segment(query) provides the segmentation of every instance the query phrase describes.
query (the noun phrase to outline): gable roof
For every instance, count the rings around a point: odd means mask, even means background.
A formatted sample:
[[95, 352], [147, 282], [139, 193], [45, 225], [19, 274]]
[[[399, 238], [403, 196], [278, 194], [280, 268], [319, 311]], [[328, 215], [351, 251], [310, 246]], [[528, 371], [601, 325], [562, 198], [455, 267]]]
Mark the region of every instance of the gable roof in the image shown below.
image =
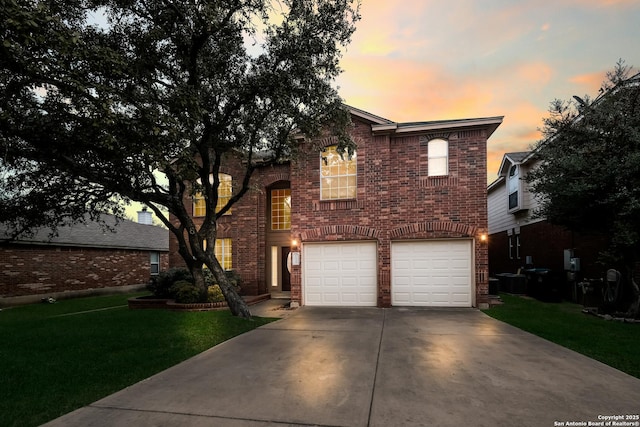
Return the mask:
[[412, 122], [395, 122], [370, 113], [360, 109], [344, 104], [352, 115], [370, 122], [373, 133], [397, 133], [428, 132], [436, 130], [454, 129], [463, 130], [461, 129], [482, 126], [488, 126], [489, 130], [487, 138], [493, 133], [502, 122], [504, 116], [498, 116], [482, 118], [477, 118]]
[[373, 114], [357, 108], [350, 106], [346, 104], [342, 104], [349, 110], [349, 112], [353, 115], [360, 118], [375, 124], [383, 125], [384, 124], [392, 124], [393, 122], [389, 120]]
[[511, 165], [518, 164], [523, 164], [528, 162], [532, 157], [533, 151], [527, 151], [525, 152], [517, 152], [505, 153], [503, 157], [502, 161], [498, 170], [498, 176], [506, 176]]
[[[487, 137], [488, 139], [502, 122], [504, 116], [493, 116], [495, 117], [475, 118], [431, 121], [417, 122], [397, 123], [396, 125], [395, 133], [424, 132], [451, 129], [462, 130], [474, 127], [483, 126], [488, 126], [488, 132]], [[378, 130], [383, 130], [374, 125], [372, 128], [374, 133]]]
[[533, 151], [525, 151], [523, 152], [515, 152], [505, 153], [501, 162], [500, 166], [498, 170], [498, 175], [497, 179], [490, 183], [487, 188], [488, 192], [490, 192], [496, 188], [497, 188], [500, 183], [504, 181], [508, 173], [511, 166], [515, 164], [517, 165], [521, 164], [525, 164], [534, 158], [535, 152]]
[[[103, 214], [102, 219], [108, 227], [114, 230], [105, 229], [100, 223], [85, 218], [85, 222], [60, 226], [57, 231], [57, 236], [50, 237], [51, 229], [47, 228], [38, 229], [33, 236], [15, 239], [14, 243], [23, 244], [56, 246], [113, 249], [145, 250], [158, 251], [168, 251], [169, 245], [169, 231], [161, 227], [136, 223], [136, 222], [124, 219], [117, 220], [113, 215]], [[7, 230], [0, 224], [0, 241], [8, 238]]]

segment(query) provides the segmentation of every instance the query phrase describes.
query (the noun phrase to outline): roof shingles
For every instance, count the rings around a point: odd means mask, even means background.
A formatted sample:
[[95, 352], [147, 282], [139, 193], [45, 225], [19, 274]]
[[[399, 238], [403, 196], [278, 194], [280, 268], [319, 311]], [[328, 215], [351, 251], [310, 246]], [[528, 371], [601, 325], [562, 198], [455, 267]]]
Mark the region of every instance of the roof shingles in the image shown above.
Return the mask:
[[[26, 244], [60, 246], [85, 247], [119, 249], [139, 250], [168, 251], [169, 243], [169, 231], [161, 227], [150, 225], [140, 224], [126, 219], [116, 220], [115, 216], [105, 214], [102, 219], [111, 230], [107, 229], [97, 222], [88, 220], [77, 224], [60, 226], [57, 231], [57, 236], [50, 237], [51, 230], [46, 228], [37, 230], [33, 236], [18, 238], [14, 243]], [[0, 242], [7, 237], [6, 231], [0, 224]]]

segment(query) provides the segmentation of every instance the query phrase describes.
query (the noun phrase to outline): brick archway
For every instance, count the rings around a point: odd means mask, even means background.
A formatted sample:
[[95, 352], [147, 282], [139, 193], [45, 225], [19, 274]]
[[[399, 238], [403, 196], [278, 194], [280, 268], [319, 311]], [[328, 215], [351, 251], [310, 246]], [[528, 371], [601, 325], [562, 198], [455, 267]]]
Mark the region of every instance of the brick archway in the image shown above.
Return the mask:
[[381, 234], [379, 230], [367, 226], [351, 225], [328, 225], [330, 226], [325, 226], [303, 231], [300, 232], [300, 240], [303, 241], [323, 240], [327, 241], [338, 240], [346, 240], [353, 237], [373, 239], [379, 239]]
[[390, 235], [391, 239], [409, 236], [414, 236], [428, 233], [441, 232], [458, 234], [461, 236], [465, 236], [474, 237], [478, 230], [478, 227], [456, 222], [436, 221], [408, 224], [391, 230]]

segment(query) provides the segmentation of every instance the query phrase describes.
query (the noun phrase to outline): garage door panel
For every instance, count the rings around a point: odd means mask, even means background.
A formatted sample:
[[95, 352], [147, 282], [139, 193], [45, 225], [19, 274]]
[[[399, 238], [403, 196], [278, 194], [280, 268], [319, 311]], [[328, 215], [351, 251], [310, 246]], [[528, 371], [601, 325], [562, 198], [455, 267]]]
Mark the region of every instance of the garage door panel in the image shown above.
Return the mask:
[[392, 243], [392, 305], [437, 306], [471, 306], [472, 271], [471, 240], [452, 240], [450, 241], [432, 241], [396, 242]]
[[359, 306], [375, 306], [377, 302], [377, 247], [375, 242], [335, 243], [305, 244], [303, 251], [303, 282], [306, 305]]

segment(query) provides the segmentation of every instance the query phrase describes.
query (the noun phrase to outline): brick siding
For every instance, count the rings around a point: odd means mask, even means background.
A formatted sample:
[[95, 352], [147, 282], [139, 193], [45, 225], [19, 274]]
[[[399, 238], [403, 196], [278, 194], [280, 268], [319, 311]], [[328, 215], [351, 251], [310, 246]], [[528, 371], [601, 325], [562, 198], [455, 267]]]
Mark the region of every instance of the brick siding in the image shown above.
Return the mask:
[[[486, 147], [487, 133], [485, 129], [457, 130], [442, 134], [406, 136], [373, 135], [370, 124], [354, 117], [354, 127], [351, 133], [357, 144], [357, 195], [355, 200], [320, 201], [320, 162], [317, 147], [336, 144], [330, 135], [302, 146], [300, 154], [291, 164], [257, 169], [252, 180], [252, 190], [233, 207], [232, 213], [219, 221], [218, 237], [233, 239], [233, 267], [243, 278], [243, 294], [267, 293], [265, 264], [267, 257], [266, 253], [267, 201], [269, 187], [277, 182], [290, 181], [292, 201], [292, 229], [285, 234], [302, 242], [322, 241], [375, 240], [378, 244], [378, 306], [386, 307], [391, 305], [390, 280], [390, 253], [392, 240], [415, 239], [466, 238], [474, 240], [476, 305], [486, 303], [488, 292], [488, 249], [486, 243], [481, 243], [479, 237], [487, 232], [486, 180]], [[428, 140], [434, 137], [445, 137], [449, 142], [449, 174], [445, 177], [426, 177], [427, 154], [426, 147]], [[302, 303], [301, 266], [294, 266], [291, 273], [291, 299]], [[185, 266], [177, 252], [177, 242], [173, 235], [170, 239], [170, 266]], [[231, 174], [238, 183], [244, 172], [239, 164], [230, 161], [221, 172]], [[191, 210], [191, 202], [187, 200], [186, 206]]]
[[[85, 248], [42, 246], [20, 244], [0, 246], [0, 297], [9, 297], [44, 294], [60, 292], [133, 285], [149, 283], [150, 278], [150, 255], [148, 251], [99, 249]], [[168, 253], [161, 253], [160, 266], [162, 270], [167, 270], [169, 263]]]

